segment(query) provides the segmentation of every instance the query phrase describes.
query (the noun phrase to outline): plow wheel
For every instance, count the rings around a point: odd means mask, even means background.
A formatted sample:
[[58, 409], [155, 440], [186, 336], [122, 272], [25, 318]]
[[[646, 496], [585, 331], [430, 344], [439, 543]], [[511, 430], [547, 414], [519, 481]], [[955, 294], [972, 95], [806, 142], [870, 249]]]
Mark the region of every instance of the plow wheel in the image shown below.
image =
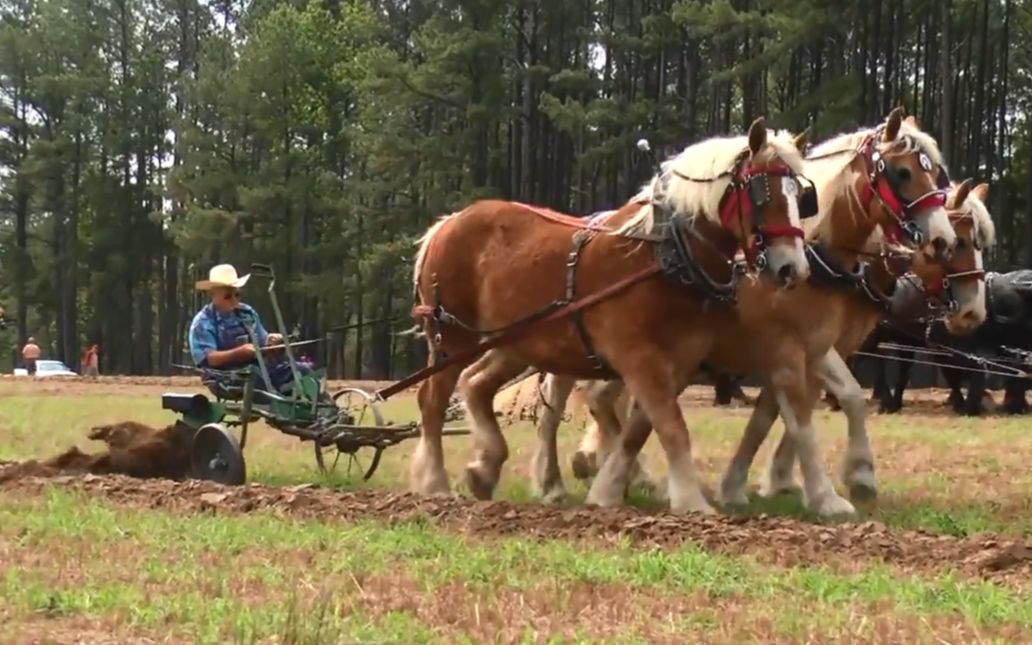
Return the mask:
[[210, 423], [199, 428], [193, 438], [190, 457], [191, 465], [191, 476], [196, 479], [207, 480], [228, 485], [242, 485], [246, 479], [246, 469], [243, 454], [237, 439], [220, 423]]
[[[320, 471], [327, 475], [334, 473], [340, 465], [348, 477], [355, 471], [362, 474], [364, 479], [368, 479], [379, 465], [382, 452], [382, 448], [364, 447], [342, 452], [340, 444], [321, 445], [315, 441], [315, 458]], [[379, 403], [371, 393], [358, 388], [345, 388], [334, 393], [332, 398], [340, 410], [345, 413], [342, 417], [350, 425], [359, 427], [363, 426], [380, 427], [386, 425]]]

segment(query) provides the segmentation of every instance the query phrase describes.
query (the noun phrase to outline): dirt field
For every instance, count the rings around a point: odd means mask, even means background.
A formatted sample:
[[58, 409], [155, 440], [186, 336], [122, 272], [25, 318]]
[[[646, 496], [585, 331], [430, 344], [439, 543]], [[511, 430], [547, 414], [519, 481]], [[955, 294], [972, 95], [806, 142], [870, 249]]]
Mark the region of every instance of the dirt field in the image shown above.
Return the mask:
[[[506, 431], [512, 449], [496, 502], [475, 502], [465, 497], [428, 499], [405, 493], [407, 462], [414, 445], [402, 444], [390, 452], [372, 482], [342, 472], [326, 478], [315, 470], [311, 447], [259, 426], [247, 443], [249, 486], [229, 489], [209, 483], [63, 474], [17, 463], [50, 457], [74, 445], [89, 453], [103, 448], [85, 437], [92, 427], [131, 419], [161, 428], [174, 418], [158, 408], [161, 391], [199, 391], [193, 379], [101, 379], [97, 381], [50, 382], [0, 379], [0, 576], [0, 643], [288, 642], [649, 642], [1031, 642], [1032, 622], [1032, 418], [956, 418], [943, 407], [945, 392], [920, 391], [901, 415], [869, 417], [881, 493], [856, 522], [826, 524], [806, 515], [798, 498], [762, 499], [718, 518], [671, 516], [655, 501], [635, 492], [631, 508], [602, 510], [583, 506], [584, 485], [574, 479], [567, 466], [584, 417], [575, 413], [560, 436], [564, 476], [572, 501], [558, 508], [532, 501], [528, 480], [534, 437], [530, 421], [517, 419]], [[712, 409], [710, 388], [692, 388], [683, 399], [704, 477], [715, 484], [749, 414], [748, 408]], [[817, 420], [830, 468], [837, 466], [845, 436], [842, 415], [822, 410]], [[446, 460], [455, 485], [469, 450], [467, 437], [449, 440]], [[391, 401], [384, 412], [399, 423], [416, 417], [412, 394]], [[663, 459], [652, 440], [646, 450], [647, 466], [662, 474]], [[759, 482], [770, 446], [766, 446], [750, 481]], [[522, 408], [534, 401], [525, 391]]]

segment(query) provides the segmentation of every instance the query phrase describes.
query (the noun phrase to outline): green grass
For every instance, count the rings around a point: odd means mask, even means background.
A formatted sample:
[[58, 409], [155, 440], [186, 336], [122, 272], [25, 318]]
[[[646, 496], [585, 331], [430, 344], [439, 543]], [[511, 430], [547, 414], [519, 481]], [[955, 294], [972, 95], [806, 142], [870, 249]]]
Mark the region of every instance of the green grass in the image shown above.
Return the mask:
[[[317, 642], [312, 633], [329, 643], [345, 636], [349, 642], [454, 642], [462, 628], [428, 625], [419, 610], [445, 589], [460, 589], [467, 600], [478, 600], [486, 610], [500, 593], [531, 594], [540, 589], [620, 588], [644, 605], [657, 599], [700, 598], [708, 605], [729, 602], [763, 609], [789, 601], [793, 611], [776, 613], [776, 632], [786, 637], [847, 624], [849, 616], [868, 607], [886, 607], [890, 615], [944, 617], [978, 629], [1032, 630], [1032, 598], [986, 583], [960, 581], [948, 575], [929, 579], [907, 577], [879, 565], [855, 575], [840, 575], [823, 568], [769, 569], [749, 559], [717, 555], [692, 547], [675, 551], [643, 550], [620, 544], [608, 549], [588, 549], [574, 542], [510, 538], [482, 541], [435, 529], [424, 521], [385, 526], [371, 521], [348, 524], [290, 520], [266, 514], [240, 516], [170, 515], [156, 511], [127, 509], [53, 488], [42, 499], [0, 499], [0, 546], [8, 563], [2, 579], [3, 605], [20, 616], [105, 618], [127, 629], [148, 632], [166, 629], [199, 642], [254, 641], [292, 633], [295, 642]], [[364, 600], [362, 586], [377, 580], [396, 580], [410, 600], [404, 607], [382, 609]], [[678, 618], [700, 630], [721, 621], [707, 605]], [[626, 639], [642, 638], [633, 631], [647, 626], [631, 624]]]

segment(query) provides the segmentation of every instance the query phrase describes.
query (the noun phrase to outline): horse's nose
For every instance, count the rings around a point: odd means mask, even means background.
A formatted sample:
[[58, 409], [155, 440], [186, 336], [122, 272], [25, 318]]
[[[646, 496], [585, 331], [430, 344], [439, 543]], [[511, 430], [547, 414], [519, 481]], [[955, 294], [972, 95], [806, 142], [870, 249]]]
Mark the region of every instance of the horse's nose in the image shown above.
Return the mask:
[[795, 265], [791, 263], [787, 263], [778, 269], [777, 276], [779, 283], [783, 286], [787, 286], [795, 282], [798, 278], [798, 271]]

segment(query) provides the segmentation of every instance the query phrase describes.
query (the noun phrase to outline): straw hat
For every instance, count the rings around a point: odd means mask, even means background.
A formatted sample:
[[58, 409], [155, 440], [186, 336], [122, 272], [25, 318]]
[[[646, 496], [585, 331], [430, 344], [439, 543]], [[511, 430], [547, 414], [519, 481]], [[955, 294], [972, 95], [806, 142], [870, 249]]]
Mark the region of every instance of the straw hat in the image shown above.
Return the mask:
[[236, 270], [231, 264], [221, 264], [213, 267], [210, 271], [208, 280], [201, 280], [196, 283], [196, 289], [203, 291], [221, 287], [236, 288], [242, 288], [250, 278], [250, 273], [239, 277]]

